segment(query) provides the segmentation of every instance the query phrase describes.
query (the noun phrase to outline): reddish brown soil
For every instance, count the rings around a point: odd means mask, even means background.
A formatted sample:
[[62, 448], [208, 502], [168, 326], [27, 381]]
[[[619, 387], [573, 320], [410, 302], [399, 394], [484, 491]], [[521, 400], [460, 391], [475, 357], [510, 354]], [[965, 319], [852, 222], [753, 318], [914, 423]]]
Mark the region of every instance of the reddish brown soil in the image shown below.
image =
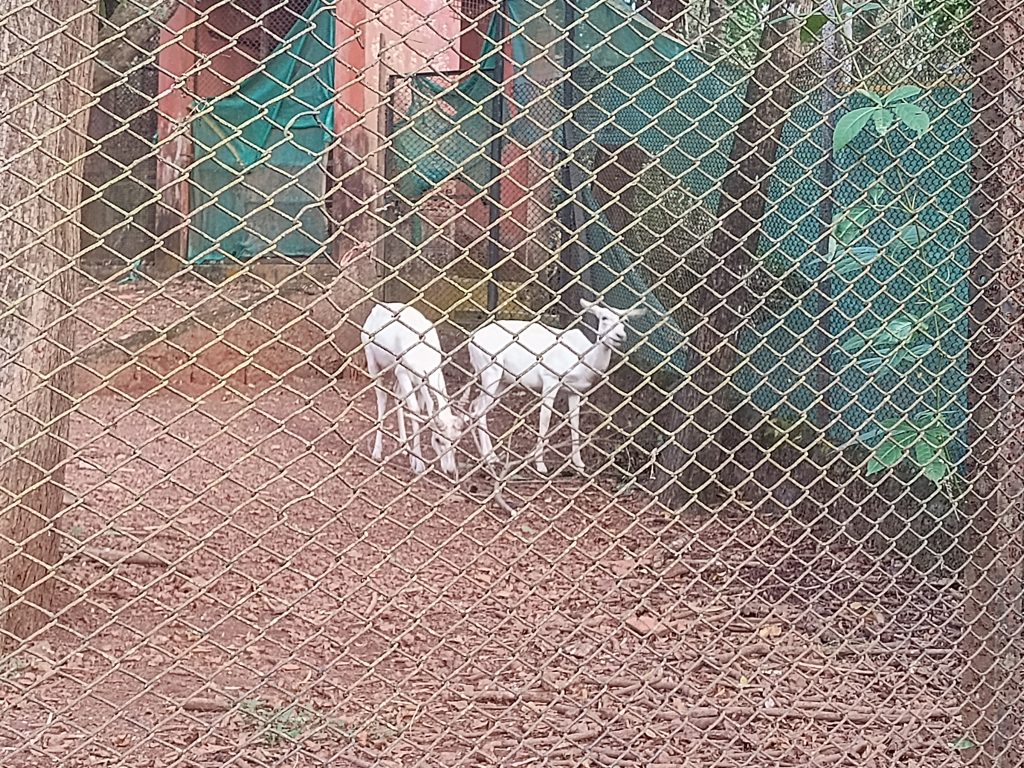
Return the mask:
[[[400, 456], [380, 468], [367, 459], [372, 400], [361, 381], [289, 376], [265, 388], [235, 387], [190, 397], [164, 389], [137, 398], [103, 389], [88, 396], [74, 414], [68, 484], [76, 503], [63, 520], [66, 558], [59, 572], [66, 606], [46, 632], [8, 658], [0, 672], [0, 765], [14, 767], [145, 766], [673, 766], [940, 765], [956, 758], [957, 721], [949, 714], [958, 669], [955, 593], [882, 559], [835, 547], [798, 523], [738, 509], [709, 520], [668, 518], [636, 495], [616, 494], [613, 481], [560, 478], [548, 485], [513, 485], [530, 500], [513, 523], [494, 503], [456, 492], [438, 476], [414, 479]], [[174, 564], [110, 566], [81, 555], [84, 547], [146, 553]]]

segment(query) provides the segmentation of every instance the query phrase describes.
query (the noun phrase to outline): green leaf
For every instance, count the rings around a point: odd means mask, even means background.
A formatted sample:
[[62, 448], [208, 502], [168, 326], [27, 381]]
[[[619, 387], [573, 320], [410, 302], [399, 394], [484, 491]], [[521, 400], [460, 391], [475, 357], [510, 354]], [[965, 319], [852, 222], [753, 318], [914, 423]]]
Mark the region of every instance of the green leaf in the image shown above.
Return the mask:
[[892, 125], [894, 119], [894, 115], [889, 109], [880, 108], [873, 114], [873, 119], [876, 131], [880, 134], [884, 134]]
[[921, 441], [914, 443], [914, 457], [917, 463], [923, 467], [927, 467], [933, 460], [937, 454], [936, 449], [926, 441]]
[[851, 337], [841, 344], [841, 348], [848, 353], [854, 353], [865, 347], [868, 343], [868, 339], [863, 336], [858, 334]]
[[859, 89], [855, 92], [867, 98], [880, 107], [885, 104], [883, 97], [874, 91], [863, 89]]
[[842, 244], [850, 245], [863, 235], [876, 212], [868, 206], [855, 206], [843, 211], [834, 218], [832, 224], [832, 230], [837, 241]]
[[889, 360], [889, 364], [895, 371], [902, 364], [912, 357], [907, 350], [902, 348], [895, 351]]
[[863, 266], [869, 265], [878, 259], [881, 254], [880, 250], [873, 246], [855, 246], [848, 249], [849, 256]]
[[950, 745], [953, 750], [963, 751], [973, 749], [978, 746], [969, 736], [963, 736], [957, 740], [957, 741]]
[[904, 448], [910, 448], [919, 441], [921, 434], [920, 430], [914, 426], [903, 421], [891, 434], [891, 439]]
[[838, 218], [834, 223], [834, 239], [841, 245], [850, 245], [856, 238], [857, 232], [855, 223], [844, 217], [845, 218]]
[[898, 236], [898, 242], [912, 249], [918, 247], [923, 240], [923, 233], [919, 225], [915, 223], [909, 223], [900, 229]]
[[826, 262], [829, 263], [835, 263], [841, 252], [839, 244], [834, 236], [830, 235], [828, 239]]
[[951, 438], [952, 434], [945, 424], [938, 423], [923, 430], [922, 434], [924, 438], [928, 443], [937, 448], [943, 448]]
[[929, 343], [922, 343], [910, 347], [907, 351], [908, 355], [917, 359], [922, 359], [924, 358], [933, 351], [933, 345]]
[[839, 277], [845, 279], [862, 272], [864, 268], [874, 262], [880, 254], [879, 249], [869, 246], [839, 248], [830, 258], [835, 260], [834, 272]]
[[813, 42], [820, 38], [821, 31], [830, 19], [825, 14], [815, 13], [805, 18], [803, 25], [800, 31], [801, 41], [806, 43]]
[[881, 471], [886, 467], [879, 462], [873, 458], [869, 458], [866, 470], [866, 474], [869, 475], [875, 474]]
[[847, 146], [856, 136], [860, 134], [871, 118], [877, 107], [872, 106], [853, 110], [843, 115], [837, 123], [833, 137], [833, 148], [836, 153]]
[[874, 458], [884, 467], [890, 468], [896, 466], [902, 459], [905, 453], [904, 448], [894, 441], [886, 438], [876, 449], [873, 454]]
[[847, 279], [861, 272], [861, 267], [854, 258], [848, 258], [838, 260], [835, 265], [834, 272], [836, 276], [843, 279]]
[[916, 326], [916, 322], [910, 319], [899, 317], [891, 320], [885, 325], [886, 331], [899, 340], [904, 341], [908, 339], [912, 336]]
[[934, 458], [928, 465], [924, 467], [924, 473], [927, 478], [933, 482], [938, 483], [945, 477], [948, 471], [948, 465], [944, 457], [940, 454], [936, 454]]
[[896, 104], [892, 108], [898, 119], [909, 129], [915, 132], [919, 139], [927, 131], [930, 125], [930, 118], [926, 112], [917, 105], [909, 104]]
[[915, 98], [923, 92], [920, 87], [909, 85], [905, 85], [896, 88], [887, 95], [884, 100], [887, 105], [891, 105], [900, 102], [904, 102], [909, 100]]
[[883, 431], [881, 427], [876, 426], [862, 432], [858, 436], [858, 440], [864, 443], [872, 441], [882, 435]]

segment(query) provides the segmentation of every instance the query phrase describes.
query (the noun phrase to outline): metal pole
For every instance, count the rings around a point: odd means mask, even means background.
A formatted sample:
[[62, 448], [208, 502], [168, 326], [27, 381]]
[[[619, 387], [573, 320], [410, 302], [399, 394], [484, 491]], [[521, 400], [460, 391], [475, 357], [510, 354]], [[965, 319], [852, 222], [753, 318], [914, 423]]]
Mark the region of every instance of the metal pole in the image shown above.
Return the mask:
[[499, 296], [496, 272], [502, 256], [500, 231], [501, 181], [501, 163], [505, 106], [504, 49], [508, 26], [505, 4], [503, 1], [494, 12], [501, 14], [500, 38], [497, 42], [497, 62], [493, 76], [498, 87], [491, 103], [492, 137], [488, 151], [490, 163], [489, 210], [488, 284], [487, 289], [488, 312], [494, 312], [497, 308]]
[[573, 123], [578, 96], [573, 80], [575, 62], [575, 24], [578, 17], [572, 0], [564, 0], [564, 25], [567, 35], [563, 45], [563, 66], [565, 77], [563, 84], [563, 102], [562, 145], [564, 153], [560, 177], [561, 184], [566, 196], [559, 214], [561, 225], [561, 258], [559, 302], [560, 314], [567, 320], [579, 315], [579, 299], [582, 294], [580, 283], [580, 270], [581, 262], [578, 242], [572, 237], [579, 232], [578, 227], [581, 222], [578, 216], [577, 185], [579, 174], [575, 172], [573, 151], [578, 143], [577, 132]]

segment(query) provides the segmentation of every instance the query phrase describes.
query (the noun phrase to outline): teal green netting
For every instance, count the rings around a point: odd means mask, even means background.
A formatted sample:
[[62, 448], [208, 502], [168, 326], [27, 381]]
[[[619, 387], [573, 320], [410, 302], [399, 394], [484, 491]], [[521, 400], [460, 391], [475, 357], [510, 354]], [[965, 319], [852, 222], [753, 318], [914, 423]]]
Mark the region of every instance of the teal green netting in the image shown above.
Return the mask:
[[[861, 368], [839, 347], [856, 328], [870, 329], [919, 296], [924, 276], [965, 307], [970, 153], [968, 93], [936, 88], [919, 100], [933, 121], [925, 138], [884, 146], [867, 133], [834, 157], [824, 125], [823, 91], [805, 93], [790, 113], [770, 188], [761, 259], [781, 272], [799, 275], [809, 288], [778, 312], [761, 312], [740, 339], [743, 364], [734, 377], [761, 409], [791, 418], [809, 414], [843, 441], [886, 418], [921, 408], [923, 402], [965, 416], [966, 317], [941, 329], [940, 351], [920, 364], [928, 377]], [[571, 10], [560, 0], [508, 0], [490, 28], [491, 40], [510, 39], [511, 69], [503, 77], [511, 86], [503, 121], [493, 120], [493, 100], [503, 96], [492, 73], [493, 47], [485, 55], [489, 66], [442, 92], [428, 78], [414, 79], [414, 106], [397, 120], [392, 138], [393, 179], [405, 200], [413, 201], [440, 183], [456, 177], [484, 192], [497, 171], [485, 159], [494, 135], [569, 161], [569, 182], [562, 182], [561, 201], [572, 200], [586, 269], [582, 279], [617, 305], [645, 303], [653, 313], [636, 325], [631, 360], [641, 367], [684, 377], [689, 366], [685, 332], [656, 297], [638, 254], [628, 252], [601, 212], [592, 189], [596, 150], [637, 142], [715, 210], [719, 183], [727, 171], [731, 132], [741, 111], [744, 73], [704, 62], [638, 16], [621, 0], [577, 0]], [[856, 203], [879, 177], [894, 200], [905, 186], [916, 192], [929, 235], [917, 258], [897, 264], [883, 257], [856, 276], [841, 278], [821, 260], [820, 251], [825, 230], [818, 211], [829, 194], [836, 213]], [[871, 229], [870, 238], [879, 248], [890, 243], [907, 218], [890, 205]], [[860, 96], [841, 97], [835, 116], [863, 104]], [[835, 181], [826, 188], [823, 171], [830, 160]], [[925, 387], [920, 380], [930, 377], [937, 386]]]
[[189, 239], [189, 259], [196, 263], [220, 262], [228, 258], [241, 261], [273, 255], [305, 259], [323, 252], [330, 238], [324, 209], [326, 157], [333, 133], [335, 19], [332, 2], [311, 0], [307, 9], [259, 71], [246, 78], [233, 92], [206, 103], [198, 103], [192, 129], [196, 158], [190, 186], [193, 227]]

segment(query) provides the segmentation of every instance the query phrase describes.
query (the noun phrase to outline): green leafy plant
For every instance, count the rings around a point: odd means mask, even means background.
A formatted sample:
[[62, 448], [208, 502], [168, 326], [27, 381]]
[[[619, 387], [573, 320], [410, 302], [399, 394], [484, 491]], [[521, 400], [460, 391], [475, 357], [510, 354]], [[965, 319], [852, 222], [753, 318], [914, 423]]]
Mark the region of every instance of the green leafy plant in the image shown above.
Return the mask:
[[[972, 19], [977, 10], [970, 0], [913, 0], [905, 5], [865, 0], [833, 0], [826, 3], [817, 4], [799, 17], [801, 40], [805, 43], [814, 43], [824, 39], [826, 25], [832, 24], [834, 42], [841, 46], [841, 57], [849, 60], [853, 68], [858, 68], [857, 54], [885, 44], [885, 38], [876, 37], [880, 31], [887, 28], [889, 40], [909, 34], [916, 36], [916, 51], [925, 52], [947, 66], [950, 59], [962, 61], [973, 48], [970, 33]], [[870, 72], [858, 74], [858, 80]]]
[[[958, 304], [946, 296], [948, 282], [942, 280], [936, 270], [931, 270], [896, 314], [867, 329], [853, 331], [840, 345], [867, 375], [891, 372], [910, 382], [914, 391], [922, 393], [921, 408], [915, 413], [885, 420], [857, 437], [871, 450], [866, 470], [870, 476], [908, 462], [917, 466], [926, 478], [939, 485], [949, 480], [951, 463], [947, 449], [953, 437], [944, 408], [944, 393], [935, 377], [925, 366], [925, 360], [938, 351], [943, 331], [961, 313]], [[921, 205], [913, 191], [913, 180], [894, 163], [891, 173], [899, 178], [881, 180], [867, 192], [866, 201], [839, 212], [832, 221], [829, 238], [828, 259], [836, 276], [846, 280], [857, 279], [867, 267], [884, 256], [889, 263], [900, 264], [919, 259], [930, 235], [920, 219]], [[836, 125], [833, 148], [838, 152], [864, 131], [874, 130], [892, 158], [898, 157], [890, 142], [892, 132], [904, 129], [919, 139], [931, 125], [926, 111], [912, 101], [922, 93], [916, 86], [902, 86], [883, 96], [862, 91], [873, 103], [845, 114]], [[895, 206], [906, 220], [883, 249], [872, 244], [869, 230]], [[887, 199], [886, 189], [903, 190], [903, 199]]]
[[916, 86], [900, 86], [883, 96], [868, 90], [860, 90], [856, 92], [872, 101], [872, 105], [852, 110], [843, 115], [837, 123], [833, 135], [834, 150], [837, 152], [844, 148], [871, 123], [879, 136], [884, 137], [901, 125], [915, 133], [918, 138], [924, 135], [930, 127], [930, 119], [926, 111], [912, 101], [921, 94], [922, 89]]
[[840, 28], [845, 22], [854, 19], [859, 14], [871, 11], [876, 11], [882, 8], [881, 4], [872, 0], [837, 0], [831, 7], [822, 7], [813, 9], [810, 13], [803, 17], [800, 31], [801, 41], [807, 43], [814, 42], [820, 39], [824, 27], [830, 22]]

